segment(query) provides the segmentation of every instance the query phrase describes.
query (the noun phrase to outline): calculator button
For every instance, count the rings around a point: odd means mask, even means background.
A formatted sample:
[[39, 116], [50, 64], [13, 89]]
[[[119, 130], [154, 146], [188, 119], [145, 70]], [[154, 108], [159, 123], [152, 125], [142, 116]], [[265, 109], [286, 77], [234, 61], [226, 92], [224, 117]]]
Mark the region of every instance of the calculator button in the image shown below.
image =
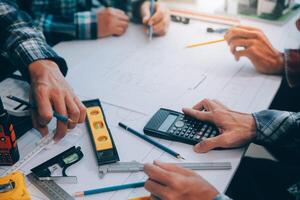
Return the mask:
[[184, 127], [185, 123], [182, 121], [177, 121], [176, 123], [175, 121], [175, 126], [179, 128], [180, 128]]
[[188, 137], [189, 135], [187, 132], [184, 136], [184, 137]]
[[212, 133], [211, 132], [211, 129], [209, 129], [205, 132], [208, 134]]
[[174, 134], [174, 130], [173, 130], [168, 131], [172, 134], [173, 132]]
[[212, 133], [212, 136], [216, 136], [217, 135], [217, 131], [215, 129]]
[[175, 132], [174, 135], [180, 135], [180, 132]]
[[196, 135], [195, 134], [194, 139], [199, 140], [200, 139], [200, 135]]

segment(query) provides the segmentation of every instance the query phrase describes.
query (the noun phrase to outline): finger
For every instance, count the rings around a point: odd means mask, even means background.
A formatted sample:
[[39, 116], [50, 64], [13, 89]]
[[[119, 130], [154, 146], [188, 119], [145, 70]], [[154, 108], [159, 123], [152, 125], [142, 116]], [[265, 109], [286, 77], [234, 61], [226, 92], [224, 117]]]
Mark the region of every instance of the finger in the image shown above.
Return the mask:
[[155, 6], [155, 11], [153, 15], [149, 20], [148, 25], [154, 25], [160, 22], [163, 18], [166, 11], [165, 10], [160, 4], [156, 3]]
[[155, 160], [154, 163], [154, 165], [156, 165], [167, 171], [171, 172], [175, 172], [185, 176], [194, 176], [197, 174], [191, 170], [186, 169], [178, 166], [174, 164], [170, 164], [162, 162]]
[[67, 95], [65, 98], [66, 105], [67, 107], [67, 111], [68, 115], [71, 120], [72, 121], [68, 123], [68, 128], [71, 129], [75, 128], [75, 127], [79, 120], [80, 115], [80, 111], [72, 96], [71, 95]]
[[[67, 116], [67, 111], [65, 101], [63, 96], [59, 95], [54, 98], [52, 98], [53, 106], [54, 106], [54, 110], [58, 113], [62, 115]], [[67, 125], [66, 123], [59, 120], [57, 120], [57, 125], [56, 132], [54, 138], [55, 141], [57, 141], [64, 137], [67, 131]]]
[[234, 54], [235, 58], [237, 61], [240, 60], [241, 57], [248, 57], [251, 61], [254, 55], [253, 54], [253, 50], [252, 52], [251, 48], [249, 48], [244, 50], [238, 51], [237, 50]]
[[171, 174], [158, 166], [150, 164], [145, 164], [144, 167], [144, 171], [148, 176], [150, 179], [167, 186], [171, 184], [172, 182], [172, 178]]
[[39, 88], [34, 91], [34, 93], [35, 103], [37, 107], [38, 116], [38, 123], [43, 126], [47, 125], [51, 120], [52, 118], [52, 107], [50, 102], [48, 93], [42, 88], [40, 90]]
[[196, 110], [189, 108], [183, 108], [183, 110], [184, 114], [185, 114], [192, 117], [202, 121], [206, 121], [214, 123], [212, 113], [210, 112], [205, 112]]
[[47, 135], [49, 133], [47, 125], [40, 125], [38, 122], [38, 115], [36, 111], [32, 111], [31, 114], [33, 128], [34, 128], [38, 131], [40, 132], [43, 137]]
[[120, 27], [116, 27], [115, 30], [115, 34], [113, 35], [119, 36], [123, 35], [125, 33], [126, 29], [127, 28]]
[[142, 8], [142, 11], [141, 12], [143, 24], [145, 24], [145, 26], [148, 22], [150, 18], [150, 6], [149, 2], [145, 2], [145, 4]]
[[211, 150], [219, 147], [223, 147], [224, 145], [222, 141], [223, 141], [224, 135], [218, 135], [218, 136], [210, 138], [203, 140], [194, 146], [194, 151], [198, 153], [205, 153]]
[[209, 99], [205, 99], [201, 101], [195, 105], [193, 107], [194, 110], [198, 110], [200, 111], [204, 110], [208, 111], [212, 111], [214, 108], [212, 105], [212, 101]]
[[164, 186], [159, 183], [158, 183], [155, 181], [148, 179], [145, 184], [144, 187], [147, 191], [148, 191], [153, 195], [156, 197], [157, 197], [161, 199], [166, 199], [163, 197], [165, 197], [168, 191], [166, 186]]
[[229, 44], [231, 52], [234, 54], [236, 52], [236, 48], [238, 47], [242, 47], [247, 48], [253, 45], [256, 42], [252, 39], [233, 39]]
[[119, 21], [117, 27], [118, 27], [122, 28], [126, 30], [129, 24], [128, 22], [124, 21]]
[[224, 39], [228, 42], [229, 45], [231, 41], [232, 40], [237, 38], [248, 39], [254, 39], [258, 37], [258, 35], [256, 31], [242, 29], [237, 27], [238, 28], [233, 28], [226, 32], [225, 37], [224, 35]]
[[156, 35], [164, 35], [166, 32], [166, 28], [167, 30], [168, 25], [165, 19], [163, 19], [155, 25], [153, 26], [153, 30]]
[[78, 123], [83, 123], [85, 121], [86, 115], [86, 108], [82, 102], [76, 97], [74, 97], [74, 100], [77, 105], [77, 106], [79, 109], [80, 113]]

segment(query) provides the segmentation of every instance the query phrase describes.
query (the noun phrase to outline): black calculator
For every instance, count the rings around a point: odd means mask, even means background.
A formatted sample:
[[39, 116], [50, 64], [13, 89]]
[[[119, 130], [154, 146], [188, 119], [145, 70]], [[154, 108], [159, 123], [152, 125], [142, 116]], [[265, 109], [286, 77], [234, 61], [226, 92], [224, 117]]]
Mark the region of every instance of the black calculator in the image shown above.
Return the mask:
[[178, 112], [172, 110], [161, 108], [155, 114], [146, 125], [144, 128], [144, 133], [147, 135], [169, 140], [177, 141], [180, 142], [194, 145], [198, 143], [202, 140], [208, 138], [217, 136], [219, 134], [219, 130], [215, 125], [208, 122], [201, 121]]

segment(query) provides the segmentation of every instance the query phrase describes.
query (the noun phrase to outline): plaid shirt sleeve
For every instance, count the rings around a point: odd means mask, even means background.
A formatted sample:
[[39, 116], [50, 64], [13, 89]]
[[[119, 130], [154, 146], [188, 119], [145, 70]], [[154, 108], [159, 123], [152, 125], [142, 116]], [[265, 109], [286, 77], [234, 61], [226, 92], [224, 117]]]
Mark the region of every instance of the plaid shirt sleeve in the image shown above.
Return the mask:
[[[77, 12], [72, 16], [63, 16], [55, 15], [44, 13], [39, 13], [34, 15], [34, 24], [38, 27], [43, 30], [43, 31], [50, 43], [56, 43], [51, 40], [66, 41], [64, 40], [81, 39], [79, 40], [88, 39], [97, 39], [97, 18], [96, 11], [84, 11], [82, 12]], [[58, 39], [53, 39], [57, 34]]]
[[76, 29], [76, 38], [79, 39], [96, 39], [98, 30], [97, 27], [97, 14], [95, 10], [91, 10], [93, 11], [77, 12], [74, 16], [74, 21]]
[[289, 86], [292, 87], [299, 87], [300, 85], [300, 49], [287, 49], [289, 50], [285, 50], [284, 54], [285, 62], [285, 72]]
[[255, 141], [257, 143], [269, 145], [278, 145], [283, 146], [287, 145], [290, 146], [292, 140], [296, 148], [297, 147], [300, 148], [300, 113], [295, 113], [283, 111], [271, 110], [266, 110], [252, 114], [256, 122], [257, 128], [257, 135]]
[[25, 13], [19, 10], [17, 6], [14, 1], [8, 0], [0, 0], [0, 51], [3, 56], [8, 58], [13, 65], [18, 69], [19, 69], [23, 76], [27, 81], [30, 81], [28, 66], [33, 62], [37, 60], [44, 59], [48, 59], [53, 61], [57, 63], [61, 71], [65, 76], [67, 71], [67, 67], [66, 62], [53, 51], [47, 44], [42, 33], [33, 27], [31, 18]]
[[[257, 125], [257, 135], [255, 141], [256, 143], [266, 145], [272, 145], [277, 146], [281, 148], [289, 149], [289, 150], [300, 154], [300, 113], [296, 113], [281, 111], [271, 110], [267, 110], [253, 114]], [[299, 182], [289, 188], [288, 187], [288, 191], [295, 196], [297, 200], [300, 200], [300, 182]]]

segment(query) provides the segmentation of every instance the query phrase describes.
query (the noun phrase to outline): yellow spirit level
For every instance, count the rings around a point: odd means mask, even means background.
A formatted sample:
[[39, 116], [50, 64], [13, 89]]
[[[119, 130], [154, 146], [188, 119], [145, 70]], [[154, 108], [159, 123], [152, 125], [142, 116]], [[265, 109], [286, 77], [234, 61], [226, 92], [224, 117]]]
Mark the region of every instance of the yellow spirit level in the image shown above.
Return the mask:
[[102, 165], [119, 161], [119, 158], [117, 150], [113, 140], [113, 138], [109, 128], [108, 127], [104, 113], [100, 102], [97, 98], [93, 100], [85, 101], [83, 102], [84, 104], [87, 108], [87, 118], [86, 120], [91, 140], [95, 153], [98, 164], [98, 165]]

